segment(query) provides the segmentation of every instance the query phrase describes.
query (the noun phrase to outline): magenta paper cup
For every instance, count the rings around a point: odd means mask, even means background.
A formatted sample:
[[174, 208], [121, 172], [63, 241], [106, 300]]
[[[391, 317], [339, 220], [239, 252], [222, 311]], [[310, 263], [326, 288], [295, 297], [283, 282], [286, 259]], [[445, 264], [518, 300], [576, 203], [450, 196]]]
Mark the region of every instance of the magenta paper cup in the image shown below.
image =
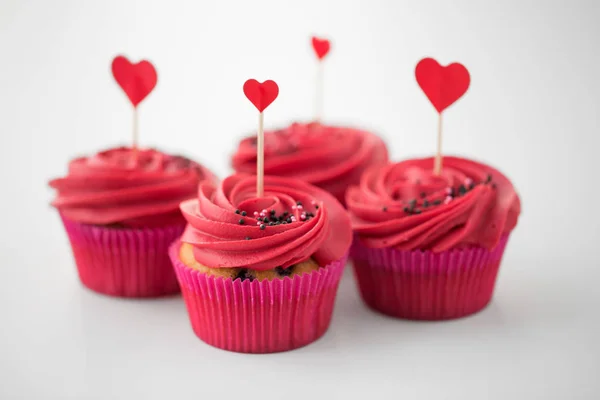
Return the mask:
[[170, 249], [170, 254], [179, 282], [188, 312], [193, 331], [203, 341], [212, 346], [225, 350], [244, 353], [270, 353], [292, 350], [314, 342], [326, 332], [330, 324], [337, 291], [347, 258], [347, 256], [311, 273], [267, 281], [233, 280], [203, 274], [183, 264], [179, 258], [180, 242], [175, 242]]
[[478, 312], [488, 304], [492, 297], [500, 264], [508, 238], [506, 234], [494, 249], [475, 248], [455, 249], [437, 253], [426, 251], [401, 251], [393, 249], [380, 249], [368, 248], [355, 237], [351, 252], [353, 267], [361, 296], [366, 304], [374, 310], [394, 317], [418, 320], [441, 320], [459, 318]]
[[69, 238], [81, 282], [89, 289], [102, 294], [120, 297], [156, 297], [178, 293], [179, 287], [168, 254], [168, 247], [183, 234], [185, 224], [170, 227], [137, 229], [121, 228], [110, 228], [83, 224], [63, 218], [62, 219]]

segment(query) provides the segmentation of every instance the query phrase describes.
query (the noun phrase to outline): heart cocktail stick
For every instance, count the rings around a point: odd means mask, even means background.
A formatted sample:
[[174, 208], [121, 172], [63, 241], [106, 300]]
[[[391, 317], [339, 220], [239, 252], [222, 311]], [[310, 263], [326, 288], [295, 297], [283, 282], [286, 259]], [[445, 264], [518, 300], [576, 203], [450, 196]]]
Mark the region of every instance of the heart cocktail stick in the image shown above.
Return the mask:
[[125, 56], [116, 56], [112, 63], [112, 72], [116, 81], [123, 90], [131, 102], [134, 108], [133, 113], [133, 130], [132, 147], [135, 160], [137, 159], [138, 139], [138, 126], [137, 107], [139, 103], [147, 97], [157, 84], [157, 74], [155, 68], [149, 61], [143, 60], [133, 65]]
[[316, 75], [315, 104], [315, 121], [320, 122], [322, 117], [323, 109], [323, 60], [330, 50], [330, 41], [313, 36], [311, 42], [316, 55], [318, 59], [318, 65]]
[[253, 79], [249, 79], [244, 83], [243, 90], [246, 96], [259, 111], [259, 118], [257, 134], [257, 197], [263, 197], [264, 193], [264, 120], [263, 111], [277, 98], [279, 91], [278, 85], [274, 81], [270, 80], [260, 83]]
[[439, 114], [438, 119], [438, 136], [437, 149], [434, 166], [434, 175], [440, 175], [442, 167], [442, 112], [462, 96], [468, 89], [470, 82], [470, 76], [468, 70], [461, 64], [457, 63], [453, 63], [447, 66], [442, 66], [435, 60], [431, 58], [425, 58], [418, 63], [415, 70], [416, 79], [419, 85], [425, 94]]

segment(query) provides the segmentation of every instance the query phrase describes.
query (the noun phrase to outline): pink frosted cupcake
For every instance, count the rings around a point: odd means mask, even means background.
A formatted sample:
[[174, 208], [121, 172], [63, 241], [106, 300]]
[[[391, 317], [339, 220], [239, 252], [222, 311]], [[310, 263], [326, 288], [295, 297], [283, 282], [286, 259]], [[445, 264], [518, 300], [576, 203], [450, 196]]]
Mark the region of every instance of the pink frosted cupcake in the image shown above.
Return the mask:
[[[321, 125], [316, 123], [310, 124], [295, 123], [287, 128], [265, 133], [265, 156], [264, 173], [268, 175], [296, 178], [321, 188], [331, 193], [343, 204], [345, 191], [349, 185], [358, 183], [362, 173], [371, 166], [384, 165], [388, 160], [387, 148], [380, 138], [369, 132], [348, 128]], [[246, 138], [240, 143], [237, 151], [232, 160], [233, 167], [238, 172], [255, 174], [256, 168], [256, 136]]]
[[455, 157], [444, 157], [444, 168], [440, 176], [433, 175], [433, 158], [410, 160], [368, 170], [362, 177], [359, 185], [349, 188], [347, 195], [347, 206], [351, 214], [355, 238], [351, 255], [362, 299], [372, 308], [383, 313], [401, 318], [431, 320], [458, 318], [479, 311], [491, 301], [499, 265], [510, 233], [515, 228], [520, 211], [520, 200], [509, 180], [494, 168], [477, 162]]
[[181, 209], [188, 223], [180, 243], [174, 243], [170, 252], [187, 308], [193, 330], [200, 339], [213, 346], [226, 350], [249, 353], [266, 353], [290, 350], [309, 344], [323, 335], [329, 326], [339, 283], [352, 239], [350, 220], [343, 207], [330, 195], [322, 190], [298, 180], [276, 177], [265, 177], [263, 198], [256, 198], [256, 177], [242, 174], [227, 177], [218, 188], [207, 182], [200, 185], [198, 198], [182, 203]]
[[182, 234], [186, 223], [179, 209], [179, 203], [195, 196], [200, 180], [214, 180], [214, 176], [205, 168], [183, 157], [169, 155], [153, 150], [139, 150], [134, 153], [130, 148], [114, 148], [89, 157], [77, 158], [70, 162], [67, 177], [52, 180], [49, 185], [59, 192], [52, 205], [58, 209], [69, 237], [81, 281], [87, 287], [97, 292], [113, 296], [134, 297], [150, 297], [171, 294], [180, 291], [168, 255], [168, 246]]

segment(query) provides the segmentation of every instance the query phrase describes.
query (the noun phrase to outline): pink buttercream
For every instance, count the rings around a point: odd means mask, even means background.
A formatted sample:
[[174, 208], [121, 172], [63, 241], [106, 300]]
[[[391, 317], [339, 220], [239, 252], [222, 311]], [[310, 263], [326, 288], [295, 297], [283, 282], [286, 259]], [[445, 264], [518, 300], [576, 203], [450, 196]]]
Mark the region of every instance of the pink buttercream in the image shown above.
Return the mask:
[[50, 181], [50, 187], [57, 189], [58, 194], [52, 205], [59, 209], [62, 215], [70, 220], [86, 224], [103, 225], [117, 224], [128, 227], [141, 227], [162, 226], [184, 222], [179, 209], [179, 204], [183, 201], [194, 197], [200, 181], [215, 179], [212, 173], [203, 167], [183, 157], [169, 155], [153, 150], [138, 150], [136, 156], [131, 148], [120, 147], [101, 152], [90, 157], [77, 158], [70, 162], [67, 176]]
[[[322, 190], [298, 180], [271, 176], [265, 177], [263, 198], [256, 198], [256, 176], [237, 174], [225, 179], [218, 188], [207, 182], [200, 185], [198, 198], [182, 203], [181, 208], [188, 225], [181, 240], [194, 246], [194, 255], [197, 261], [209, 267], [242, 267], [260, 270], [271, 269], [280, 266], [284, 268], [312, 257], [322, 266], [339, 259], [347, 252], [352, 240], [352, 235], [349, 217], [339, 202], [329, 194]], [[275, 215], [280, 215], [287, 211], [296, 218], [294, 222], [260, 228], [258, 219], [264, 209], [269, 216], [271, 210], [275, 210]], [[315, 216], [301, 220], [302, 212], [314, 214]], [[298, 201], [303, 207], [297, 206]]]
[[[516, 225], [520, 210], [520, 200], [509, 180], [495, 168], [473, 161], [454, 157], [444, 157], [442, 174], [436, 177], [433, 173], [433, 158], [410, 160], [369, 169], [362, 177], [359, 186], [350, 187], [345, 198], [350, 212], [354, 230], [358, 237], [366, 246], [374, 248], [395, 248], [399, 250], [430, 250], [438, 252], [457, 247], [480, 246], [491, 250], [498, 244], [502, 235], [510, 232]], [[461, 193], [460, 185], [471, 189]]]
[[[345, 190], [349, 185], [358, 183], [361, 175], [369, 166], [387, 164], [388, 156], [385, 144], [380, 138], [368, 132], [354, 129], [313, 124], [301, 124], [295, 123], [285, 129], [265, 133], [265, 174], [297, 178], [324, 189], [333, 194], [343, 204]], [[241, 142], [237, 151], [232, 160], [233, 167], [238, 172], [250, 173], [254, 174], [256, 170], [256, 137], [248, 137]]]

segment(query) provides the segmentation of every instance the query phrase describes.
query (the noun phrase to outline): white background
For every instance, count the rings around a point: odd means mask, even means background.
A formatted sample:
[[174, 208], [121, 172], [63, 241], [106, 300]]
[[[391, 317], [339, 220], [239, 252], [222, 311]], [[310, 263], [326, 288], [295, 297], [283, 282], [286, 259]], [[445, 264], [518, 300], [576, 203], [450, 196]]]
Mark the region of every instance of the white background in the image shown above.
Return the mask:
[[[595, 399], [600, 397], [599, 256], [598, 179], [600, 4], [594, 1], [319, 1], [34, 1], [0, 0], [0, 176], [2, 185], [0, 235], [0, 389], [1, 399], [210, 399], [227, 398], [294, 399], [327, 398], [416, 399]], [[69, 246], [56, 212], [48, 206], [53, 196], [47, 180], [65, 173], [68, 159], [130, 141], [131, 108], [109, 73], [110, 60], [118, 53], [154, 61], [159, 73], [158, 87], [140, 106], [141, 144], [189, 154], [223, 176], [229, 173], [229, 158], [239, 139], [254, 129], [257, 113], [241, 92], [246, 78], [277, 80], [281, 95], [267, 111], [265, 122], [269, 127], [312, 118], [315, 61], [308, 42], [312, 33], [333, 38], [333, 49], [325, 64], [325, 121], [362, 126], [382, 134], [395, 160], [434, 152], [436, 114], [414, 81], [414, 66], [421, 57], [434, 56], [443, 64], [458, 60], [469, 68], [473, 82], [467, 95], [445, 113], [444, 151], [483, 160], [501, 169], [513, 181], [522, 198], [523, 214], [508, 246], [493, 303], [480, 314], [453, 322], [419, 323], [395, 320], [372, 313], [361, 303], [349, 272], [343, 280], [331, 328], [321, 340], [298, 351], [266, 356], [232, 354], [206, 346], [193, 335], [180, 297], [148, 301], [121, 300], [95, 295], [79, 285]]]

